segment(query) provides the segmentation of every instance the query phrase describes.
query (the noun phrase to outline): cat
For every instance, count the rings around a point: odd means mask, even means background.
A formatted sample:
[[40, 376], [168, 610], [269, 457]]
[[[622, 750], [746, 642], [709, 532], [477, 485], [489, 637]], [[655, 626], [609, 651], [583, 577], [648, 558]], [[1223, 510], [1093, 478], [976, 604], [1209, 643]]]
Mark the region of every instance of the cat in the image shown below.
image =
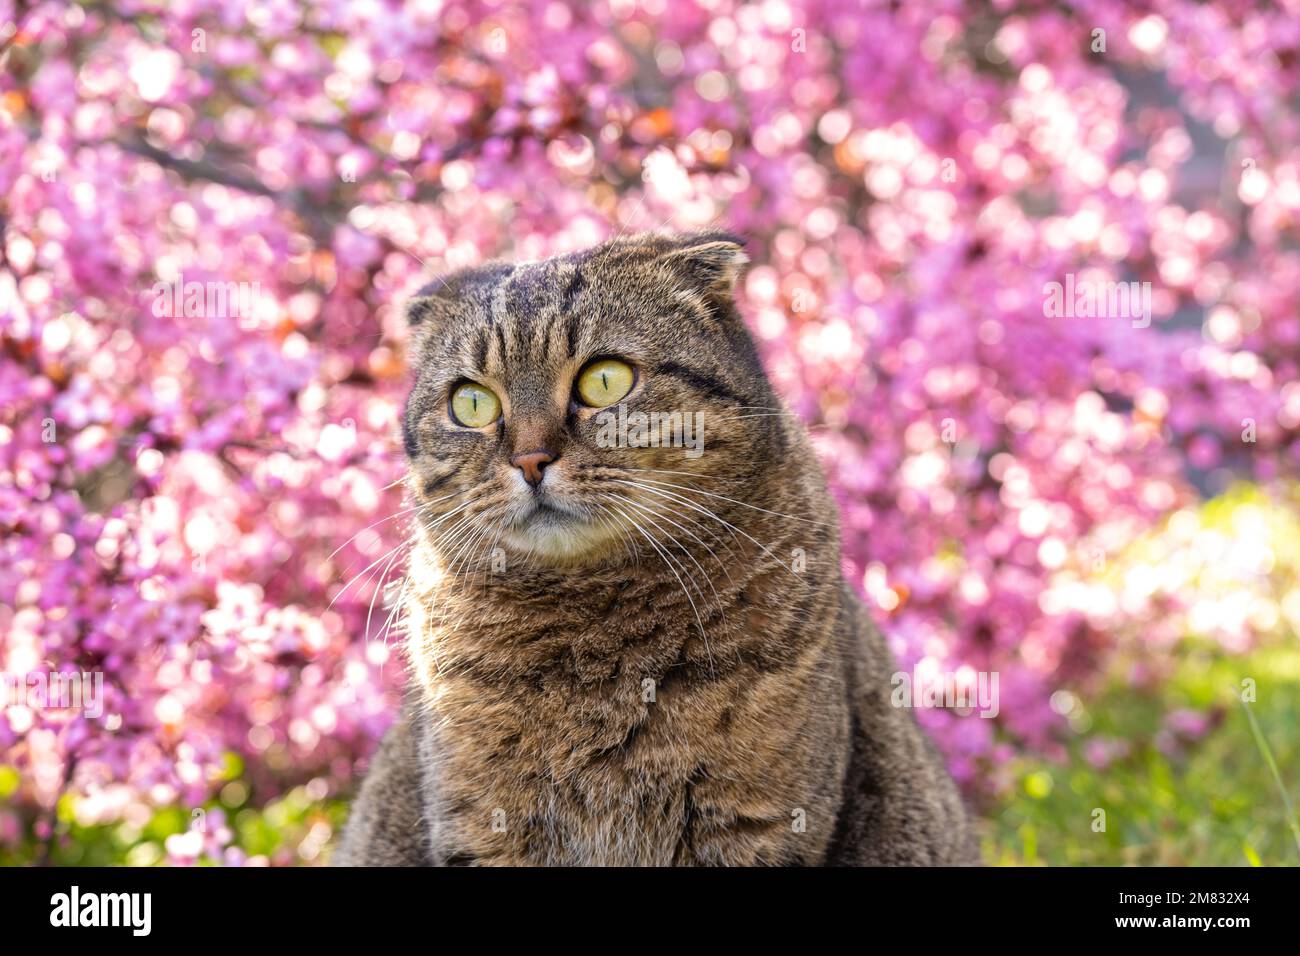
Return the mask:
[[[415, 379], [402, 422], [411, 506], [418, 508], [404, 599], [412, 686], [405, 709], [374, 758], [332, 861], [342, 865], [771, 865], [971, 864], [978, 861], [967, 813], [939, 755], [907, 709], [891, 706], [892, 656], [841, 573], [838, 515], [804, 428], [775, 395], [734, 301], [734, 286], [746, 258], [738, 237], [712, 231], [684, 236], [641, 234], [532, 264], [483, 264], [426, 287], [408, 305]], [[698, 425], [688, 447], [677, 421]]]

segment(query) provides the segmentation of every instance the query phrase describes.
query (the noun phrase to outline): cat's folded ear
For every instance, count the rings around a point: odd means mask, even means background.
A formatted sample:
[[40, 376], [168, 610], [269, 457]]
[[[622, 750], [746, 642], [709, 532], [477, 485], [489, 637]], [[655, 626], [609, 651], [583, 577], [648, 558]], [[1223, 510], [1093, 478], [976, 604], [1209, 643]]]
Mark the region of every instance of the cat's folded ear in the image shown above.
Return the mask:
[[452, 315], [457, 306], [457, 299], [450, 293], [452, 287], [446, 279], [440, 279], [423, 287], [406, 302], [404, 313], [409, 328], [422, 330], [442, 323]]
[[490, 285], [511, 272], [514, 267], [505, 263], [491, 261], [446, 275], [424, 286], [405, 305], [405, 316], [410, 329], [422, 332], [441, 326], [463, 309], [466, 298], [485, 285]]
[[742, 269], [748, 259], [743, 249], [744, 240], [730, 233], [717, 231], [690, 234], [679, 238], [661, 260], [694, 285], [716, 294], [730, 295]]

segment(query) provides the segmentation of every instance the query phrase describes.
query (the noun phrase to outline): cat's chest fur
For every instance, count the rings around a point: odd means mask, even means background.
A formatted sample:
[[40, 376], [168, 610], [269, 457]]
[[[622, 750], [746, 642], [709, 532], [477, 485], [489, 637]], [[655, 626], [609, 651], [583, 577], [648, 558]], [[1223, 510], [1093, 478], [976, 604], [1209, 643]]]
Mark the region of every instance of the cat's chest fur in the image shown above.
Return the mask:
[[[836, 794], [824, 784], [842, 768], [825, 766], [825, 740], [848, 732], [823, 704], [844, 695], [834, 655], [833, 615], [814, 613], [824, 597], [804, 587], [796, 597], [771, 581], [783, 569], [755, 565], [749, 573], [689, 602], [679, 589], [651, 580], [597, 584], [584, 593], [532, 603], [512, 593], [499, 604], [479, 594], [475, 616], [419, 619], [412, 648], [425, 690], [430, 729], [425, 790], [437, 802], [431, 813], [433, 851], [455, 862], [561, 865], [635, 865], [746, 864], [814, 859], [829, 832]], [[753, 597], [781, 593], [782, 602]]]

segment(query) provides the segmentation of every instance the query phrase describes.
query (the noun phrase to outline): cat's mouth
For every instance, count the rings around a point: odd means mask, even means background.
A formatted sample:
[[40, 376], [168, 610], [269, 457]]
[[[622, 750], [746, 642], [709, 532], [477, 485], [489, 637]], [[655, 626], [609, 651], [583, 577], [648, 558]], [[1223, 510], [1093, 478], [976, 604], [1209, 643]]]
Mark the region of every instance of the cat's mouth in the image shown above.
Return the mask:
[[553, 498], [538, 495], [533, 498], [517, 517], [515, 523], [518, 528], [536, 524], [550, 524], [581, 521], [585, 519], [584, 515], [575, 509], [560, 502]]
[[503, 542], [536, 557], [564, 561], [571, 561], [587, 558], [604, 543], [607, 533], [604, 526], [596, 522], [591, 514], [577, 505], [566, 502], [552, 495], [540, 494], [533, 496], [519, 507], [502, 538]]

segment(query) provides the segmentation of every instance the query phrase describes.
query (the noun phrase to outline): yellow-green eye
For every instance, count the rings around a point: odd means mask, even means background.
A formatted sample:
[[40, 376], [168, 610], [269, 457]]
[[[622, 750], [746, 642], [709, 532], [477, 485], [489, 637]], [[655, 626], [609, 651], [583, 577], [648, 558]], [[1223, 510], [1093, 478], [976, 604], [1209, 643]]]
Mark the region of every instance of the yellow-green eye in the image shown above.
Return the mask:
[[452, 394], [451, 403], [452, 416], [462, 427], [479, 428], [492, 424], [500, 417], [500, 402], [495, 394], [481, 385], [467, 382], [458, 386]]
[[608, 406], [624, 398], [631, 390], [635, 382], [635, 372], [627, 363], [612, 359], [603, 359], [592, 363], [580, 372], [576, 382], [577, 394], [584, 404], [597, 408]]

